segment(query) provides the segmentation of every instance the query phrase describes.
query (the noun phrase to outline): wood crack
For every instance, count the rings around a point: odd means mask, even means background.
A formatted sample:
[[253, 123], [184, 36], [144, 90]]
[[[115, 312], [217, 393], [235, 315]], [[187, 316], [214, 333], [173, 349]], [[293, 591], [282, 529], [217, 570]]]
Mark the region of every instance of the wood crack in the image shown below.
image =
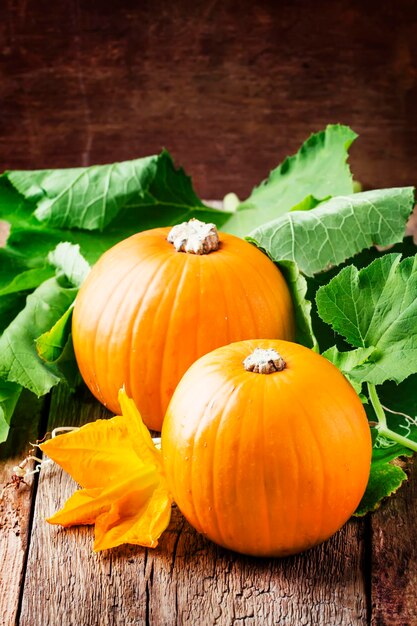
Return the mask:
[[[30, 547], [31, 547], [32, 533], [37, 495], [40, 476], [37, 472], [33, 477], [32, 494], [27, 531], [27, 538], [26, 551], [24, 557], [22, 568], [21, 581], [15, 621], [16, 626], [20, 625], [20, 620], [25, 589], [25, 585], [27, 573], [27, 569]], [[48, 394], [45, 398], [40, 416], [37, 439], [39, 441], [43, 439], [47, 430], [51, 400], [51, 394]], [[42, 458], [42, 451], [37, 451], [37, 457]]]

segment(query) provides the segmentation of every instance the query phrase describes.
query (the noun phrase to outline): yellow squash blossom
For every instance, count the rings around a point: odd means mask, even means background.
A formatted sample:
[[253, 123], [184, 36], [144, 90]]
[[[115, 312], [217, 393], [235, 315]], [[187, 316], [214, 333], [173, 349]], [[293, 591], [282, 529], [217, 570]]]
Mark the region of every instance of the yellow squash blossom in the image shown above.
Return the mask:
[[83, 524], [95, 524], [94, 550], [99, 551], [126, 543], [137, 544], [148, 547], [156, 547], [159, 537], [169, 524], [172, 502], [163, 472], [161, 452], [156, 447], [134, 403], [123, 390], [118, 394], [123, 415], [107, 420], [98, 420], [68, 434], [60, 435], [41, 444], [41, 449], [75, 479], [83, 487], [71, 496], [62, 509], [47, 520], [50, 524], [57, 524], [65, 527]]

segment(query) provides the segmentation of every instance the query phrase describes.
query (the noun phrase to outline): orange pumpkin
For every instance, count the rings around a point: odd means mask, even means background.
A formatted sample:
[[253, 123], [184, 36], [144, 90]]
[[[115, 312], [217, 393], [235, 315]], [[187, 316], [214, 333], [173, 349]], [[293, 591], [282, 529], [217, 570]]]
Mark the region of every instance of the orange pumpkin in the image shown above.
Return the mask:
[[285, 556], [305, 550], [327, 539], [345, 523], [355, 510], [365, 490], [369, 476], [372, 446], [369, 425], [361, 402], [354, 390], [338, 369], [323, 357], [300, 345], [278, 340], [248, 340], [222, 347], [204, 356], [191, 366], [180, 382], [169, 405], [162, 430], [162, 449], [165, 471], [172, 496], [187, 519], [196, 529], [218, 544], [242, 553], [259, 556]]
[[128, 395], [133, 398], [149, 428], [160, 430], [166, 409], [176, 386], [184, 373], [197, 358], [219, 346], [250, 337], [292, 338], [294, 330], [293, 312], [289, 291], [280, 272], [268, 257], [251, 244], [231, 235], [220, 233], [220, 242], [215, 227], [195, 221], [172, 228], [160, 228], [139, 233], [121, 242], [105, 253], [91, 271], [76, 299], [72, 326], [74, 349], [81, 374], [94, 395], [115, 413], [119, 412], [118, 391], [124, 385]]

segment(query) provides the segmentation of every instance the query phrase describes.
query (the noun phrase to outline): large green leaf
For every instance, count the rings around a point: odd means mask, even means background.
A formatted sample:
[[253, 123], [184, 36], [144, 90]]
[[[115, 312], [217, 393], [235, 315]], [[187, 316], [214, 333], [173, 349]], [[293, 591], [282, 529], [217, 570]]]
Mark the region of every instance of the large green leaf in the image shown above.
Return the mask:
[[227, 222], [225, 229], [240, 236], [245, 236], [257, 227], [278, 217], [292, 209], [307, 210], [312, 208], [322, 201], [332, 196], [354, 193], [352, 178], [347, 161], [349, 148], [357, 135], [350, 128], [340, 125], [329, 125], [326, 129], [313, 135], [304, 143], [296, 154], [287, 158], [275, 169], [270, 174], [268, 178], [255, 188], [247, 199], [238, 205], [236, 211]]
[[387, 254], [371, 263], [368, 267], [358, 270], [353, 265], [344, 269], [326, 285], [318, 290], [316, 300], [319, 316], [353, 346], [364, 348], [374, 347], [375, 351], [367, 362], [353, 369], [352, 374], [358, 381], [365, 381], [378, 385], [387, 380], [393, 380], [398, 383], [417, 371], [417, 256], [405, 258], [401, 263], [401, 254]]
[[249, 234], [249, 240], [265, 250], [274, 261], [290, 260], [296, 263], [305, 275], [310, 276], [339, 264], [363, 250], [374, 245], [387, 246], [403, 240], [406, 223], [414, 205], [414, 189], [411, 187], [371, 191], [334, 198], [307, 212], [298, 211], [289, 213], [274, 221], [260, 227]]
[[[317, 291], [321, 286], [326, 285], [344, 268], [348, 266], [353, 265], [359, 269], [366, 267], [376, 259], [385, 255], [387, 251], [379, 250], [375, 247], [363, 251], [351, 258], [341, 265], [333, 267], [326, 271], [321, 272], [311, 277], [306, 277], [307, 285], [307, 292], [306, 296], [307, 300], [311, 302], [311, 320], [314, 334], [317, 339], [320, 349], [320, 353], [322, 353], [330, 348], [336, 343], [339, 350], [343, 352], [348, 350], [352, 347], [341, 336], [337, 336], [321, 318], [318, 314], [315, 300]], [[393, 246], [389, 251], [391, 253], [399, 253], [405, 256], [414, 256], [417, 252], [417, 247], [413, 242], [412, 237], [406, 237], [403, 241]]]
[[[229, 213], [205, 206], [197, 197], [192, 187], [190, 179], [181, 168], [176, 170], [169, 155], [165, 150], [161, 155], [117, 164], [74, 169], [7, 172], [0, 177], [0, 217], [12, 225], [4, 254], [13, 257], [4, 271], [8, 284], [20, 273], [34, 267], [44, 267], [48, 254], [62, 241], [80, 245], [81, 253], [91, 265], [110, 247], [134, 233], [158, 226], [169, 226], [194, 217], [213, 222], [219, 227], [227, 220]], [[13, 261], [16, 267], [14, 272], [9, 271]], [[32, 286], [36, 281], [36, 274], [32, 273]], [[105, 229], [98, 234], [93, 229]], [[0, 268], [0, 288], [3, 286]]]
[[73, 301], [77, 292], [76, 288], [62, 285], [59, 279], [54, 277], [44, 282], [29, 296], [25, 307], [6, 329], [0, 339], [0, 379], [9, 382], [14, 382], [27, 388], [39, 396], [48, 392], [52, 387], [60, 382], [61, 378], [59, 371], [45, 365], [39, 357], [36, 351], [35, 341], [39, 336], [52, 327], [68, 308]]
[[55, 170], [23, 171], [6, 172], [4, 176], [26, 200], [37, 205], [33, 215], [41, 222], [49, 227], [62, 229], [77, 228], [88, 230], [102, 230], [114, 220], [123, 210], [140, 214], [143, 209], [144, 214], [141, 219], [141, 231], [146, 227], [145, 221], [156, 222], [158, 214], [167, 214], [169, 220], [175, 215], [175, 221], [182, 221], [195, 213], [211, 211], [198, 198], [193, 190], [190, 178], [180, 169], [176, 170], [170, 156], [165, 150], [160, 155], [106, 165]]
[[[80, 253], [79, 246], [64, 242], [58, 245], [48, 256], [49, 263], [58, 270], [60, 276], [45, 281], [28, 298], [25, 307], [7, 328], [0, 340], [0, 378], [8, 382], [16, 383], [42, 396], [53, 386], [66, 378], [65, 374], [70, 372], [71, 382], [74, 378], [73, 372], [76, 368], [72, 350], [66, 345], [70, 343], [70, 319], [73, 300], [90, 267]], [[64, 362], [65, 370], [61, 367]]]

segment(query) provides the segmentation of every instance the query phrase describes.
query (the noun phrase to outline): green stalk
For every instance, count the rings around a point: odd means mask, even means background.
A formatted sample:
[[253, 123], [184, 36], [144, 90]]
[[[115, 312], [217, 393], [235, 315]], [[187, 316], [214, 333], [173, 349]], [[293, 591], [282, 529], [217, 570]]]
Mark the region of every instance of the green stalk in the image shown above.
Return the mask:
[[385, 413], [378, 396], [375, 385], [367, 382], [367, 386], [370, 400], [376, 414], [379, 423], [378, 427], [387, 428], [387, 425]]
[[367, 382], [367, 386], [370, 400], [378, 420], [378, 424], [377, 427], [378, 433], [395, 442], [416, 452], [417, 452], [417, 443], [395, 432], [388, 428], [385, 413], [378, 396], [375, 385]]
[[415, 452], [417, 452], [417, 444], [408, 438], [398, 434], [390, 429], [385, 427], [377, 427], [379, 433], [385, 437], [401, 445], [410, 449]]

